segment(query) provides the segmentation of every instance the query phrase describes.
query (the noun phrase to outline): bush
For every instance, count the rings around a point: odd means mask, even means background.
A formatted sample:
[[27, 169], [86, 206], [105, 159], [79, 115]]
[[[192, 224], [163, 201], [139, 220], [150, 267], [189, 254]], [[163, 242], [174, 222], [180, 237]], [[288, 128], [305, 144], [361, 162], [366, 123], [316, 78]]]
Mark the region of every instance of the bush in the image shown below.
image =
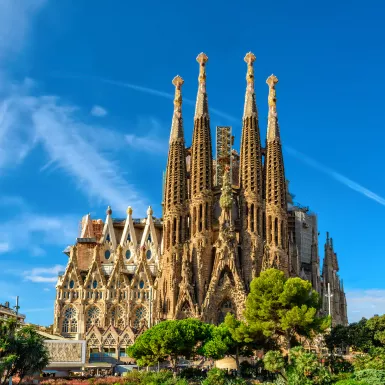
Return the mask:
[[354, 373], [354, 379], [365, 382], [371, 385], [384, 385], [385, 383], [385, 370], [366, 369], [364, 370], [358, 371]]
[[343, 358], [344, 357], [332, 355], [327, 358], [324, 365], [329, 368], [332, 374], [347, 373], [352, 373], [354, 368], [352, 364]]
[[182, 370], [179, 375], [180, 378], [189, 379], [198, 379], [196, 380], [202, 379], [206, 377], [206, 373], [204, 372], [202, 372], [202, 370], [198, 368], [189, 367]]
[[363, 354], [356, 357], [353, 364], [356, 371], [367, 369], [385, 370], [385, 348], [372, 348], [367, 354]]
[[223, 370], [217, 368], [213, 368], [207, 372], [207, 377], [202, 383], [202, 385], [226, 385], [227, 383], [227, 379], [226, 372]]
[[353, 379], [344, 379], [346, 380], [341, 380], [335, 383], [335, 385], [371, 385], [368, 382], [360, 381]]

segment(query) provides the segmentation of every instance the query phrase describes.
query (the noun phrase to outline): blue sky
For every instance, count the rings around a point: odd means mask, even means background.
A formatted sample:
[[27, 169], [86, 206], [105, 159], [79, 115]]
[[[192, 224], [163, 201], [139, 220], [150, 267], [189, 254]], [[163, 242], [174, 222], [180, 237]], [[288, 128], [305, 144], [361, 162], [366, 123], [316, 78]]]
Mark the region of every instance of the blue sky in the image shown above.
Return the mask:
[[385, 311], [384, 250], [385, 181], [383, 170], [385, 154], [385, 83], [384, 4], [381, 0], [355, 1], [245, 1], [233, 2], [207, 1], [204, 5], [190, 1], [144, 2], [86, 0], [74, 2], [43, 0], [0, 0], [0, 270], [0, 302], [11, 301], [18, 295], [29, 322], [52, 324], [56, 276], [68, 259], [61, 251], [75, 240], [81, 217], [88, 212], [104, 219], [106, 206], [111, 205], [115, 216], [123, 216], [127, 205], [133, 206], [135, 217], [144, 217], [146, 208], [150, 203], [159, 217], [160, 209], [162, 172], [166, 163], [168, 138], [172, 112], [172, 79], [177, 73], [183, 77], [184, 115], [186, 142], [190, 146], [193, 123], [193, 102], [196, 96], [198, 68], [195, 58], [202, 50], [208, 55], [207, 77], [212, 133], [217, 125], [232, 125], [238, 150], [245, 88], [245, 52], [252, 51], [257, 57], [255, 68], [257, 99], [263, 141], [265, 135], [267, 108], [267, 78], [272, 72], [280, 79], [277, 88], [279, 120], [285, 149], [285, 167], [292, 191], [300, 203], [310, 206], [319, 216], [321, 259], [327, 229], [333, 237], [347, 294], [350, 321]]

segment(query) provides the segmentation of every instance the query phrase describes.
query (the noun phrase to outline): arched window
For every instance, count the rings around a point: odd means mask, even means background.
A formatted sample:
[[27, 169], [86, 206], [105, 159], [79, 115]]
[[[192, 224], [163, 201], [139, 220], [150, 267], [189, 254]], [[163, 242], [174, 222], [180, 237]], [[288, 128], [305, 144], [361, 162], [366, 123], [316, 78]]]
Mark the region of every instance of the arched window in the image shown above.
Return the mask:
[[116, 306], [111, 309], [110, 314], [109, 321], [110, 325], [121, 328], [122, 325], [124, 329], [124, 312], [122, 307], [120, 306]]
[[146, 255], [147, 260], [150, 260], [152, 256], [152, 254], [151, 250], [147, 250]]
[[250, 231], [253, 232], [254, 232], [255, 223], [254, 218], [254, 204], [251, 204], [250, 211]]
[[179, 315], [181, 319], [189, 318], [193, 317], [193, 315], [191, 311], [191, 308], [188, 302], [186, 301], [183, 305], [180, 310], [180, 314]]
[[275, 245], [279, 246], [278, 239], [279, 232], [278, 227], [278, 218], [275, 218], [274, 223], [274, 231], [275, 241]]
[[137, 308], [134, 313], [134, 318], [133, 327], [138, 330], [141, 324], [142, 320], [145, 320], [147, 313], [147, 309], [143, 306], [141, 306]]
[[71, 306], [66, 309], [64, 313], [64, 317], [62, 327], [62, 332], [65, 333], [76, 333], [77, 331], [77, 312], [75, 308]]
[[89, 308], [86, 315], [86, 330], [88, 330], [94, 325], [99, 326], [100, 322], [100, 310], [97, 306], [93, 306]]
[[125, 256], [128, 261], [131, 257], [131, 252], [128, 248], [128, 250], [126, 250]]
[[230, 300], [224, 300], [221, 304], [218, 310], [218, 324], [223, 323], [228, 312], [229, 313], [234, 314], [235, 312], [235, 310], [233, 304]]

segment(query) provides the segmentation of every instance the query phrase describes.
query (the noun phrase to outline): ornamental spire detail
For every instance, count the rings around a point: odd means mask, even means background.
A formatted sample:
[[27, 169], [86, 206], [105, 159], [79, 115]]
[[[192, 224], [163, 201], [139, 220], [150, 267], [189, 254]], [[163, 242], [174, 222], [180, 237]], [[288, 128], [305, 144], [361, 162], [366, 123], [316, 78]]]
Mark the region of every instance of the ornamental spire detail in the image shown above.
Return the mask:
[[195, 119], [207, 115], [208, 117], [208, 103], [206, 89], [206, 65], [208, 58], [206, 54], [200, 53], [196, 59], [199, 64], [198, 88], [198, 92], [197, 96], [195, 114]]
[[280, 135], [279, 131], [277, 111], [276, 104], [277, 99], [276, 96], [276, 91], [275, 87], [278, 82], [278, 78], [274, 75], [271, 75], [266, 81], [269, 87], [268, 105], [269, 105], [268, 121], [268, 125], [267, 140], [270, 141], [276, 139], [280, 139]]
[[247, 64], [247, 72], [246, 77], [247, 85], [245, 99], [244, 111], [243, 118], [250, 116], [258, 117], [256, 103], [254, 84], [254, 69], [253, 64], [256, 59], [255, 55], [249, 51], [244, 58], [244, 60]]
[[175, 87], [174, 108], [170, 137], [170, 142], [180, 139], [184, 139], [183, 129], [182, 108], [182, 97], [181, 88], [184, 82], [184, 80], [178, 75], [173, 79], [172, 83]]

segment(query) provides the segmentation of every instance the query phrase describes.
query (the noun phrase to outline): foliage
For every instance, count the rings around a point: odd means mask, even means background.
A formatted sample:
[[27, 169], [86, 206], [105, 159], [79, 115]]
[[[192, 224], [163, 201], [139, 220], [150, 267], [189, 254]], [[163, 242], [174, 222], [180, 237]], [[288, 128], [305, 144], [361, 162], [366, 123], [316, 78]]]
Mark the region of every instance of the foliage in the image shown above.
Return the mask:
[[195, 353], [200, 344], [209, 337], [212, 326], [195, 319], [185, 319], [183, 320], [170, 320], [164, 321], [147, 330], [136, 339], [135, 343], [127, 349], [127, 353], [130, 357], [135, 358], [140, 366], [146, 366], [153, 365], [160, 361], [170, 358], [173, 367], [176, 368], [177, 359], [179, 355], [188, 358]]
[[355, 350], [366, 353], [370, 351], [372, 348], [385, 347], [385, 315], [381, 316], [375, 316], [368, 320], [363, 318], [358, 322], [350, 324], [349, 326], [338, 325], [332, 329], [330, 334], [326, 336], [325, 340], [328, 347], [332, 350], [338, 347], [350, 345]]
[[332, 374], [347, 373], [353, 372], [354, 367], [353, 366], [350, 362], [344, 359], [343, 357], [334, 355], [330, 355], [330, 356], [326, 358], [324, 365], [329, 369]]
[[189, 379], [193, 379], [197, 380], [202, 379], [206, 377], [206, 373], [201, 370], [202, 369], [191, 367], [187, 367], [180, 372], [179, 375], [180, 378]]
[[214, 368], [207, 372], [207, 377], [203, 382], [202, 380], [202, 385], [247, 385], [247, 381], [244, 380], [239, 378], [232, 378], [228, 376], [225, 370], [223, 370], [216, 368]]
[[237, 374], [240, 375], [240, 371], [239, 356], [247, 357], [252, 355], [253, 351], [252, 349], [263, 345], [264, 339], [263, 335], [260, 333], [253, 333], [248, 326], [244, 322], [237, 320], [233, 314], [228, 313], [225, 318], [225, 321], [217, 327], [212, 327], [210, 337], [203, 346], [201, 350], [204, 356], [216, 359], [222, 358], [226, 355], [232, 356], [235, 360], [237, 368]]
[[310, 385], [314, 384], [323, 385], [331, 384], [331, 377], [328, 371], [323, 367], [314, 354], [305, 352], [300, 346], [289, 350], [290, 363], [287, 364], [281, 352], [277, 351], [273, 351], [267, 352], [264, 358], [264, 362], [266, 370], [280, 375], [280, 380], [283, 381], [289, 385]]
[[368, 353], [356, 356], [353, 363], [355, 370], [357, 371], [366, 369], [385, 370], [385, 348], [372, 348]]
[[335, 385], [371, 385], [368, 382], [355, 380], [356, 379], [344, 379], [346, 380], [341, 380], [335, 383]]
[[251, 290], [247, 298], [246, 304], [245, 317], [253, 332], [261, 332], [264, 336], [272, 338], [278, 342], [284, 337], [289, 348], [297, 335], [306, 337], [310, 337], [316, 333], [322, 332], [326, 330], [330, 324], [329, 318], [318, 318], [316, 315], [320, 305], [320, 301], [318, 293], [312, 289], [311, 282], [297, 278], [286, 278], [283, 272], [275, 269], [268, 269], [252, 281], [251, 286]]
[[41, 371], [49, 362], [48, 352], [40, 335], [30, 326], [18, 327], [15, 320], [0, 321], [0, 384], [6, 384], [9, 377], [18, 376], [20, 384], [25, 376], [31, 373]]
[[364, 370], [358, 371], [354, 373], [354, 379], [365, 382], [371, 385], [384, 385], [385, 383], [385, 370], [365, 369], [367, 370]]

